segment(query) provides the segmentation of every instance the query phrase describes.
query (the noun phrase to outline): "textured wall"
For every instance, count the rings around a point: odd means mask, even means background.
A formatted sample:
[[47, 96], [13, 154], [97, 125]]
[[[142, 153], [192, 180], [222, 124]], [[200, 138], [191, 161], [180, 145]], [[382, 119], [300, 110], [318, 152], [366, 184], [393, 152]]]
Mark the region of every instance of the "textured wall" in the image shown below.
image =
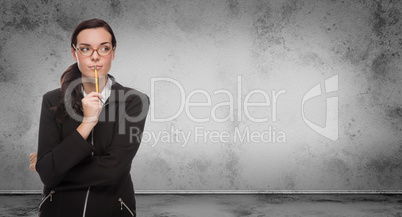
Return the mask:
[[[73, 61], [69, 49], [69, 38], [76, 25], [83, 20], [97, 17], [105, 20], [112, 26], [117, 38], [117, 53], [110, 73], [122, 84], [139, 89], [152, 97], [152, 113], [147, 120], [143, 143], [133, 163], [132, 173], [136, 190], [394, 190], [402, 188], [402, 61], [402, 24], [401, 17], [402, 3], [398, 1], [241, 1], [234, 0], [186, 1], [85, 1], [75, 4], [65, 1], [8, 1], [2, 3], [1, 11], [0, 78], [1, 111], [0, 160], [0, 190], [39, 190], [42, 186], [38, 175], [28, 169], [28, 154], [36, 151], [41, 98], [45, 92], [58, 87], [61, 74]], [[304, 119], [302, 112], [302, 98], [318, 83], [316, 91], [339, 90], [312, 98], [304, 104]], [[248, 113], [255, 118], [269, 118], [261, 122], [253, 121], [243, 107], [246, 98], [252, 102], [270, 102], [261, 107], [250, 107]], [[210, 98], [210, 105], [181, 110], [184, 102], [208, 102], [207, 94]], [[316, 131], [338, 119], [338, 128], [331, 128], [327, 138]], [[240, 141], [233, 138], [249, 129], [249, 140]], [[173, 116], [178, 110], [178, 116], [170, 121], [157, 123], [156, 118]], [[191, 118], [209, 118], [207, 122], [198, 123]], [[156, 81], [151, 78], [171, 78], [171, 81]], [[184, 135], [190, 134], [188, 142], [184, 142]], [[251, 96], [247, 97], [252, 90], [260, 90]], [[319, 126], [315, 131], [308, 123]], [[190, 95], [192, 90], [198, 90], [198, 94]], [[201, 137], [211, 131], [206, 140]], [[258, 138], [258, 134], [264, 135], [264, 141]], [[326, 122], [326, 116], [335, 118]], [[227, 117], [234, 119], [218, 121]], [[180, 90], [186, 95], [182, 99]]]

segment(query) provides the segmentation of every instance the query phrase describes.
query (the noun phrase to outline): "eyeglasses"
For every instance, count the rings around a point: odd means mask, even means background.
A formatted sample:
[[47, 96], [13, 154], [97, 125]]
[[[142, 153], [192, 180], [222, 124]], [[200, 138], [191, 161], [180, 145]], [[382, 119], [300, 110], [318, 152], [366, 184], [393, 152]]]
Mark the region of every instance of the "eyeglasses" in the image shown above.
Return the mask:
[[95, 52], [93, 51], [97, 51], [98, 55], [101, 56], [106, 56], [110, 54], [112, 50], [116, 49], [115, 48], [114, 46], [113, 48], [109, 45], [102, 45], [98, 48], [96, 49], [90, 48], [92, 47], [84, 46], [76, 48], [72, 43], [72, 45], [74, 49], [79, 51], [81, 55], [86, 56], [90, 56]]

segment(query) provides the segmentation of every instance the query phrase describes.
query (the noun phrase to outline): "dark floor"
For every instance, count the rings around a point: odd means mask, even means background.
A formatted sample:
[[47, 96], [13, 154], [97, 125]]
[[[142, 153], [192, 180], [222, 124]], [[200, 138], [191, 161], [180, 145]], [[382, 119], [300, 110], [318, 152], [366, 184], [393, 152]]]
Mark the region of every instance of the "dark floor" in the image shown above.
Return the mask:
[[[139, 217], [210, 217], [238, 217], [242, 216], [257, 217], [268, 216], [272, 217], [279, 216], [293, 217], [304, 216], [309, 216], [332, 217], [338, 216], [365, 217], [402, 217], [402, 195], [271, 195], [273, 194], [261, 195], [255, 195], [136, 195], [137, 203], [137, 212]], [[28, 216], [30, 217], [37, 216], [37, 207], [41, 199], [41, 195], [0, 195], [0, 216]]]

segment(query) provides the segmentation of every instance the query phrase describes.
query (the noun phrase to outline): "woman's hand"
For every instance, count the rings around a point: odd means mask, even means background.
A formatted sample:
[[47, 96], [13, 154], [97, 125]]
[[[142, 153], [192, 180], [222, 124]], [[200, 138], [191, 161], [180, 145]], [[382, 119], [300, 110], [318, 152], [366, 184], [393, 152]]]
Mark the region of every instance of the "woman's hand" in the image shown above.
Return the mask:
[[99, 93], [95, 92], [92, 92], [86, 96], [81, 100], [83, 109], [84, 117], [83, 122], [92, 122], [96, 124], [98, 121], [99, 116], [102, 109], [102, 104], [100, 100], [98, 99], [101, 98], [102, 100], [103, 96]]
[[36, 166], [37, 158], [37, 152], [33, 152], [35, 153], [31, 153], [29, 156], [30, 160], [30, 165], [29, 169], [33, 171], [36, 171], [36, 167], [34, 166]]

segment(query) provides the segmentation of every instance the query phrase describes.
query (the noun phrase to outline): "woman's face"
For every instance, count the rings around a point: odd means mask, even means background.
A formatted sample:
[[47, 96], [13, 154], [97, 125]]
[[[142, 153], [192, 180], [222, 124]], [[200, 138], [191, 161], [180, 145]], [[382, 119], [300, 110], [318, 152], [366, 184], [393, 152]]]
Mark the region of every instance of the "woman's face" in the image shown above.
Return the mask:
[[111, 49], [112, 47], [112, 37], [110, 33], [101, 27], [98, 28], [94, 28], [82, 30], [77, 37], [77, 42], [76, 46], [74, 46], [79, 50], [76, 50], [72, 48], [71, 50], [74, 60], [77, 61], [79, 69], [84, 77], [94, 78], [94, 67], [96, 64], [97, 68], [98, 77], [105, 76], [107, 75], [111, 67], [112, 60], [114, 59], [115, 54], [115, 50], [112, 50], [109, 55], [101, 56], [97, 53], [99, 52], [94, 51], [91, 56], [85, 56], [80, 53], [80, 49], [86, 48], [99, 49], [106, 46]]

